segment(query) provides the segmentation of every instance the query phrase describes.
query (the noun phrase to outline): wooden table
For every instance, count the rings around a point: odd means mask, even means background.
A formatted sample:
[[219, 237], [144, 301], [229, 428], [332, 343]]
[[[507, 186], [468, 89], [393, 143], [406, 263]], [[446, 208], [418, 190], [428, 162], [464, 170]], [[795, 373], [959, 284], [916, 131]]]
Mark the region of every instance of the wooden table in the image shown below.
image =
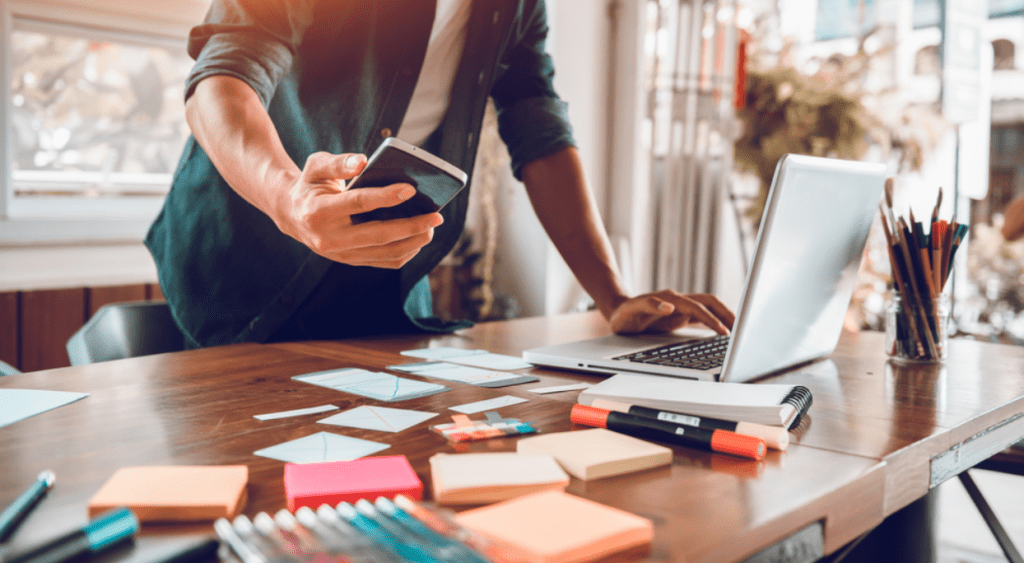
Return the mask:
[[[761, 464], [678, 447], [672, 466], [619, 477], [570, 484], [570, 492], [645, 516], [655, 521], [656, 535], [651, 551], [626, 554], [613, 560], [692, 561], [739, 561], [787, 545], [807, 548], [804, 560], [813, 560], [815, 549], [830, 554], [938, 484], [1024, 435], [1024, 349], [967, 341], [951, 342], [950, 358], [942, 365], [899, 366], [886, 362], [880, 333], [845, 334], [833, 357], [766, 380], [807, 385], [812, 390], [815, 403], [787, 453], [773, 452]], [[317, 415], [261, 422], [252, 415], [331, 403], [343, 408], [376, 402], [291, 380], [293, 375], [346, 366], [377, 369], [411, 360], [398, 352], [433, 345], [456, 346], [519, 355], [524, 349], [607, 333], [607, 328], [596, 313], [485, 323], [454, 335], [423, 335], [269, 345], [244, 344], [0, 377], [0, 387], [90, 392], [82, 401], [0, 428], [0, 505], [10, 502], [44, 468], [57, 473], [57, 484], [8, 543], [15, 550], [86, 523], [86, 501], [117, 468], [129, 465], [180, 464], [246, 464], [251, 469], [247, 515], [283, 508], [282, 462], [252, 455], [259, 449], [324, 430], [390, 444], [381, 454], [406, 454], [429, 491], [429, 456], [453, 448], [426, 428], [441, 421], [441, 416], [397, 434], [316, 425]], [[567, 415], [578, 393], [532, 394], [529, 388], [601, 379], [577, 373], [532, 369], [541, 382], [492, 390], [443, 381], [452, 391], [391, 405], [448, 414], [447, 407], [506, 394], [530, 398], [529, 402], [501, 409], [504, 415], [530, 421], [546, 433], [573, 429]], [[109, 561], [149, 561], [198, 535], [209, 534], [210, 526], [146, 526], [136, 545], [104, 557]], [[473, 451], [514, 450], [514, 438], [473, 443]], [[779, 543], [796, 533], [798, 541]]]

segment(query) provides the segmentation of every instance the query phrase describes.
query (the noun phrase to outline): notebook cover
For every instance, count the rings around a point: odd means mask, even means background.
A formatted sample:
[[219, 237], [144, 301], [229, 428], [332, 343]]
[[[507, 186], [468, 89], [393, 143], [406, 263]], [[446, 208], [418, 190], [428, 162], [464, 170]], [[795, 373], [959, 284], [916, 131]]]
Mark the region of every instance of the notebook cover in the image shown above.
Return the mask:
[[240, 512], [245, 503], [248, 466], [139, 466], [121, 468], [114, 473], [89, 501], [88, 510], [90, 518], [116, 507], [127, 507], [134, 511], [141, 522], [199, 521], [212, 521], [218, 518], [232, 518]]
[[617, 552], [650, 544], [653, 538], [653, 523], [645, 518], [560, 491], [545, 491], [462, 512], [455, 517], [458, 523], [516, 551], [527, 561], [538, 563], [578, 563], [596, 560]]
[[555, 433], [520, 439], [517, 443], [517, 451], [527, 453], [546, 453], [554, 457], [563, 468], [572, 475], [584, 480], [618, 475], [671, 464], [673, 454], [671, 449], [620, 433], [600, 428], [593, 429]]
[[478, 504], [495, 502], [543, 490], [564, 490], [569, 483], [569, 477], [551, 455], [507, 452], [487, 453], [439, 454], [430, 457], [433, 499], [440, 504]]
[[422, 499], [423, 485], [404, 455], [368, 457], [347, 461], [300, 464], [286, 463], [284, 473], [284, 485], [288, 509], [293, 512], [300, 507], [306, 506], [315, 509], [325, 503], [333, 506], [342, 502], [355, 502], [360, 499], [374, 500], [380, 496], [393, 498], [400, 493], [415, 500]]

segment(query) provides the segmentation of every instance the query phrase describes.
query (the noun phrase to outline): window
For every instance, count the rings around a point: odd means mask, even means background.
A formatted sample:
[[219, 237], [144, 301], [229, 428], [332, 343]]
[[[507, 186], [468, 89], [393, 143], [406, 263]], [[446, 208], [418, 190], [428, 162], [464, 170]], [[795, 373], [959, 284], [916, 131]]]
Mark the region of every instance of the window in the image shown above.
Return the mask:
[[8, 144], [0, 170], [0, 245], [107, 240], [140, 240], [162, 204], [188, 132], [182, 104], [183, 84], [192, 62], [185, 52], [187, 29], [201, 20], [206, 0], [169, 0], [134, 10], [115, 0], [73, 0], [58, 11], [41, 2], [16, 3], [3, 6], [5, 51], [0, 79], [9, 86], [3, 95], [0, 117]]

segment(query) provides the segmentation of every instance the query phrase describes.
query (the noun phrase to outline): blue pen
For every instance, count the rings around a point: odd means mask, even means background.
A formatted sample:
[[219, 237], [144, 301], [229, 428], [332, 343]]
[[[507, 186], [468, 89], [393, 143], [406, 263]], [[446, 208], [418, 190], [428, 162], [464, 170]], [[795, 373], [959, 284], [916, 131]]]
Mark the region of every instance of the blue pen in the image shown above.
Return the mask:
[[55, 479], [53, 472], [47, 470], [40, 473], [33, 484], [0, 513], [0, 542], [5, 541], [26, 515], [52, 486]]
[[[325, 524], [309, 507], [301, 507], [293, 514], [282, 508], [274, 517], [276, 523], [283, 529], [291, 530], [298, 535], [307, 534], [313, 537], [309, 540], [318, 543], [326, 552], [335, 556], [342, 556], [353, 563], [396, 563], [400, 560], [391, 554], [377, 548], [367, 539], [350, 528], [345, 532], [339, 527]], [[335, 514], [339, 524], [344, 524], [332, 509], [325, 504], [325, 508]]]
[[431, 528], [399, 507], [387, 497], [379, 497], [375, 503], [376, 508], [382, 513], [390, 517], [404, 527], [429, 542], [439, 547], [444, 547], [456, 552], [457, 560], [478, 563], [489, 563], [488, 559], [474, 551], [466, 545], [454, 539], [447, 537]]
[[377, 523], [361, 514], [350, 503], [344, 502], [336, 506], [338, 514], [358, 530], [380, 545], [388, 548], [407, 560], [422, 563], [441, 563], [438, 559], [434, 558], [431, 554], [416, 546], [402, 543], [401, 539], [394, 536], [388, 532]]
[[479, 559], [471, 557], [467, 549], [459, 544], [443, 538], [439, 540], [435, 537], [427, 537], [414, 531], [382, 512], [377, 510], [375, 506], [364, 498], [355, 503], [355, 508], [363, 515], [377, 523], [395, 537], [399, 538], [403, 543], [416, 545], [425, 551], [432, 554], [434, 558], [444, 561], [455, 561], [480, 563]]
[[131, 539], [139, 530], [139, 523], [134, 513], [127, 509], [121, 508], [101, 514], [82, 528], [54, 539], [24, 553], [14, 555], [6, 559], [6, 563], [60, 563], [87, 554], [96, 554], [123, 541]]
[[[378, 545], [363, 533], [355, 529], [341, 518], [336, 510], [327, 504], [323, 504], [317, 510], [315, 516], [320, 525], [316, 530], [330, 536], [333, 540], [340, 541], [348, 557], [369, 563], [401, 563], [404, 559], [393, 551]], [[296, 512], [296, 516], [308, 529], [313, 524], [309, 520], [309, 514], [312, 510], [299, 508]]]

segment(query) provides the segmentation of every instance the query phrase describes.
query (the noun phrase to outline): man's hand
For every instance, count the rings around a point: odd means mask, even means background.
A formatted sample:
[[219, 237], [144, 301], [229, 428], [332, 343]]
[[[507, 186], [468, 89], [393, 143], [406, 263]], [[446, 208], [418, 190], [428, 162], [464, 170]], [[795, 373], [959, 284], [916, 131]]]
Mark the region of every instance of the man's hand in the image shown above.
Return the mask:
[[416, 192], [410, 184], [399, 184], [378, 188], [362, 188], [347, 192], [344, 181], [355, 177], [366, 165], [365, 155], [349, 154], [335, 155], [321, 152], [313, 154], [308, 158], [298, 178], [279, 201], [272, 216], [281, 231], [302, 243], [318, 254], [334, 261], [351, 265], [396, 269], [404, 265], [432, 240], [433, 230], [443, 222], [441, 215], [434, 213], [408, 218], [353, 224], [350, 216], [379, 208], [395, 206], [413, 197]]
[[699, 322], [721, 334], [728, 334], [734, 322], [734, 314], [712, 294], [681, 294], [671, 290], [663, 290], [658, 292], [645, 294], [625, 300], [614, 309], [608, 319], [613, 331], [618, 334], [632, 334], [644, 332], [668, 332], [694, 322]]

